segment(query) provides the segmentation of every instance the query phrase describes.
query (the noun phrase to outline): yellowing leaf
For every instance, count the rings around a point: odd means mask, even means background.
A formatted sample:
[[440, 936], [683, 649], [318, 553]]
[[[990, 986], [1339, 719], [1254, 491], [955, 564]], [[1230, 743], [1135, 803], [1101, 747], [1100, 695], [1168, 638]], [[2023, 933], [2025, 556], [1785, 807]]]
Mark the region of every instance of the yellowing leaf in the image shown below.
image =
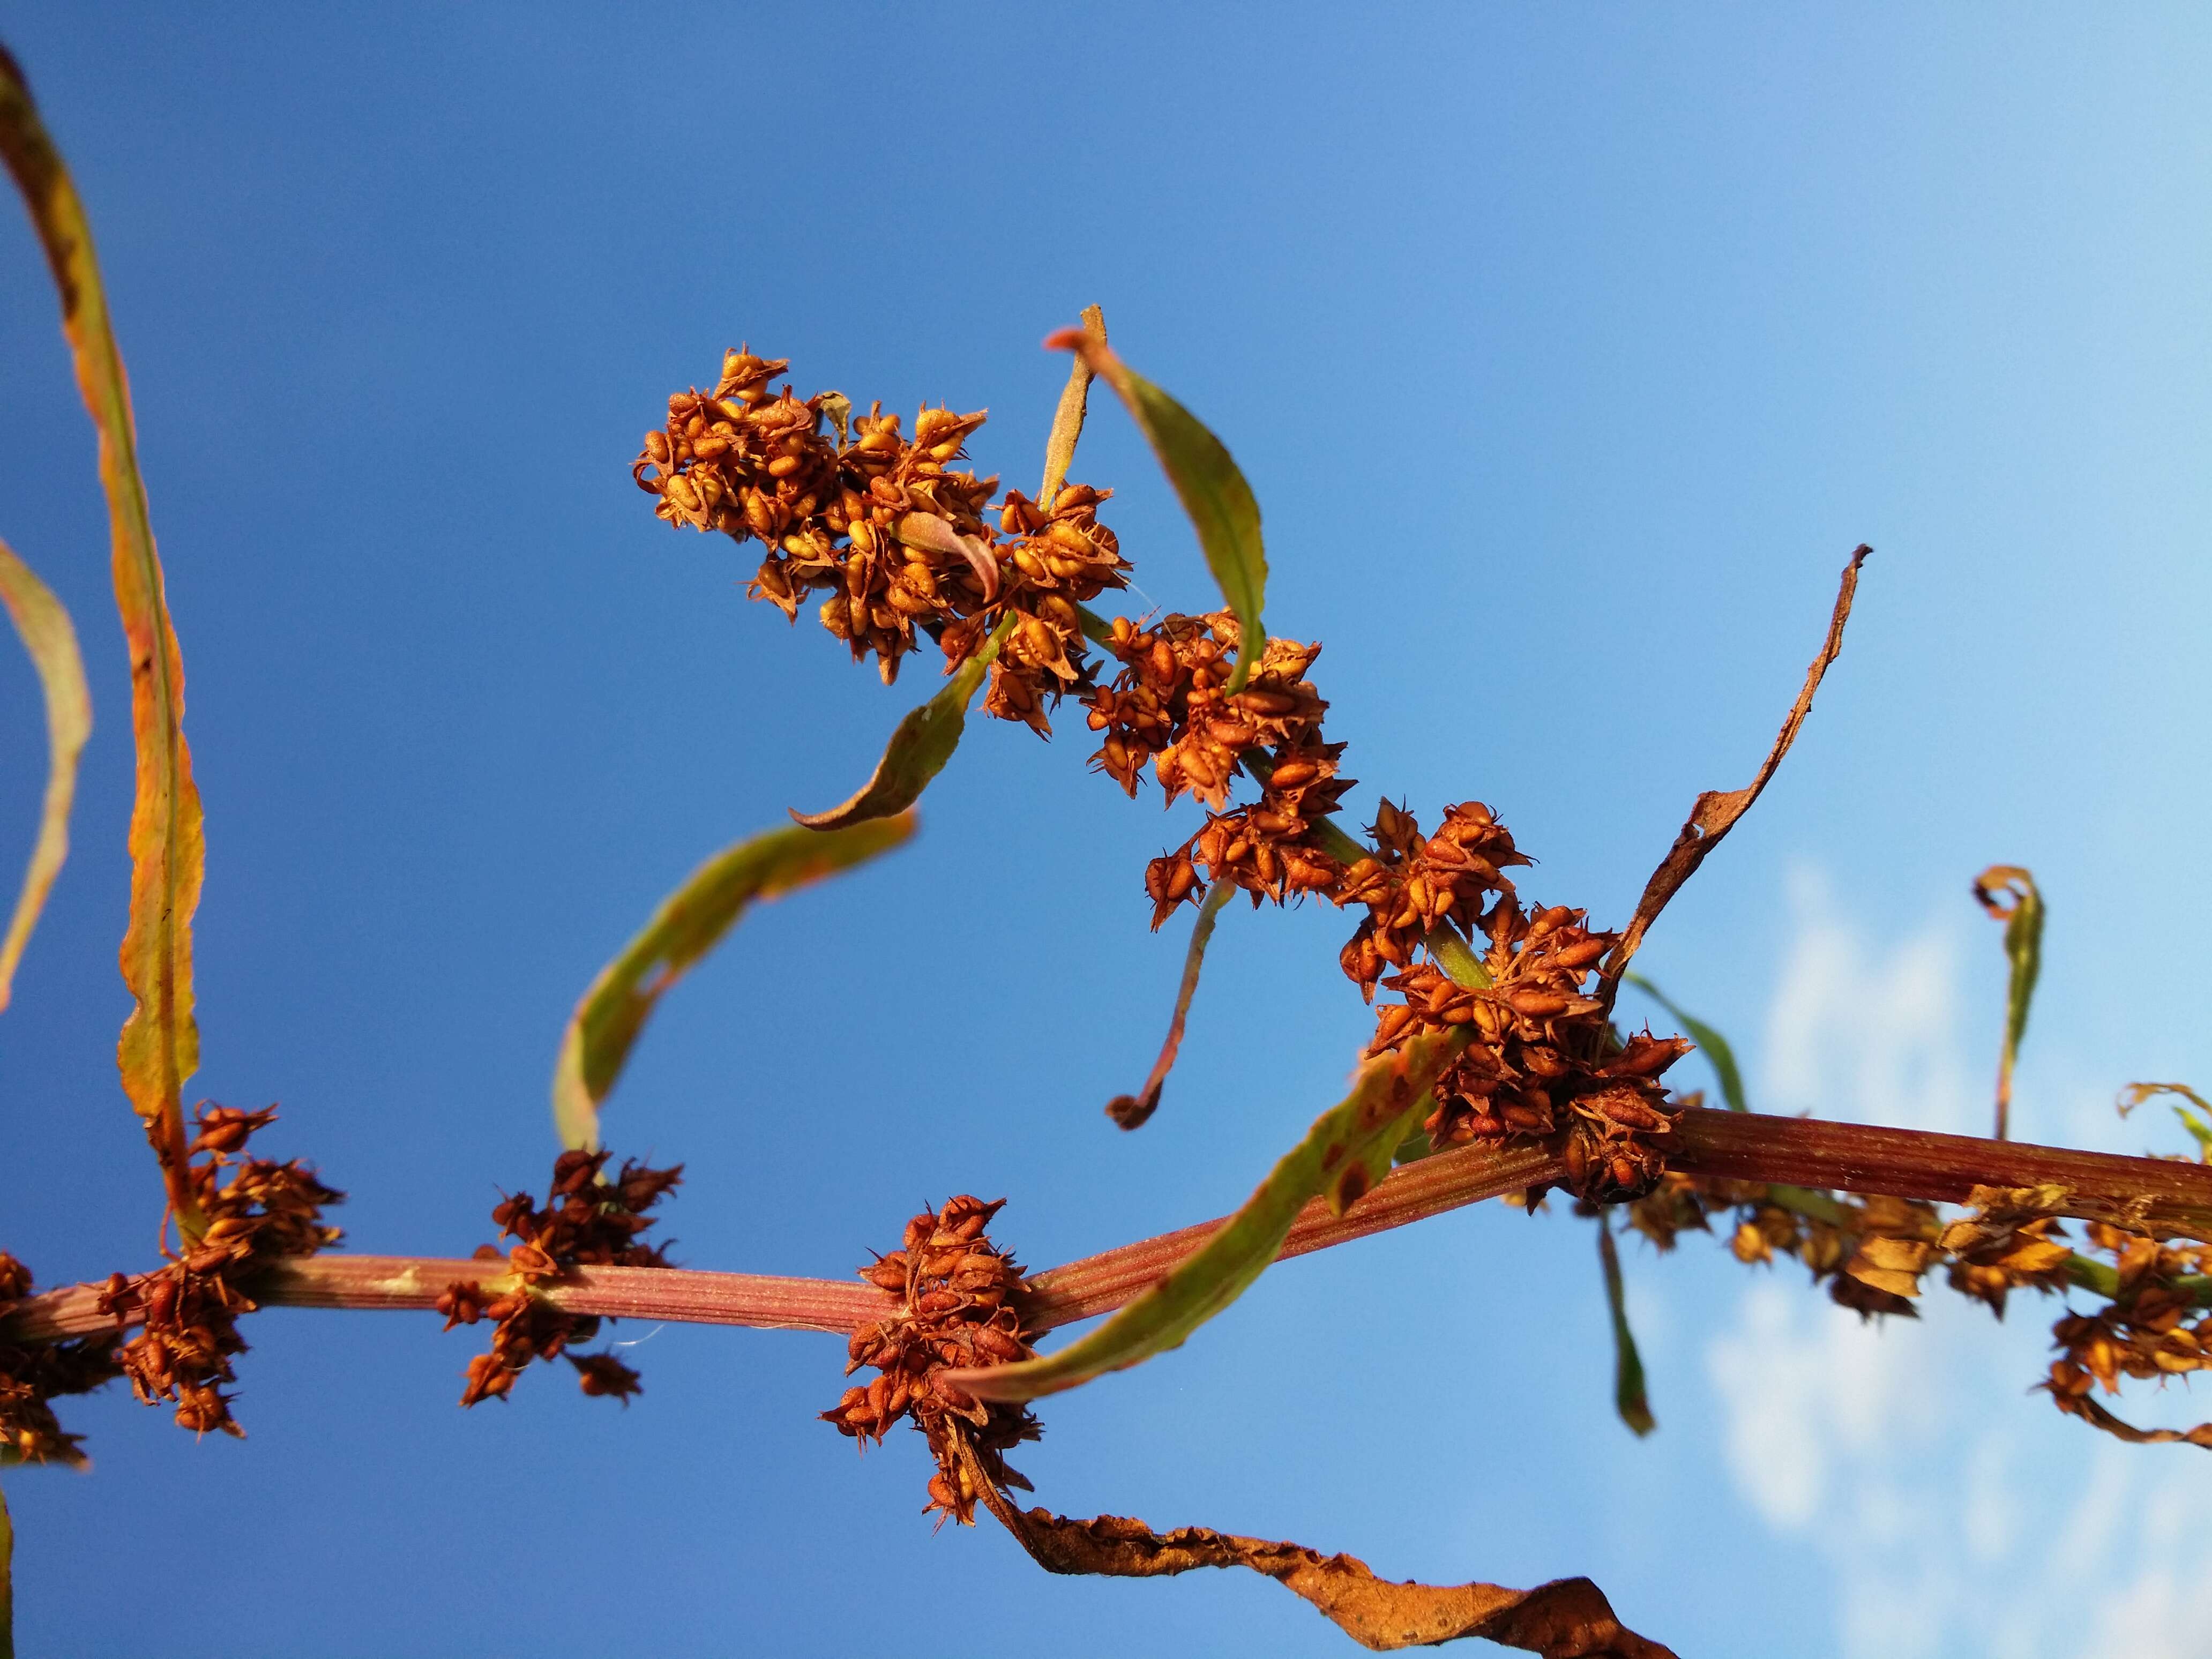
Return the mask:
[[1340, 1215], [1389, 1170], [1392, 1154], [1429, 1108], [1428, 1088], [1449, 1060], [1465, 1046], [1471, 1032], [1461, 1027], [1450, 1034], [1429, 1033], [1364, 1064], [1346, 1098], [1316, 1120], [1302, 1142], [1281, 1160], [1244, 1205], [1200, 1247], [1092, 1334], [1048, 1356], [1004, 1366], [942, 1372], [943, 1381], [986, 1400], [1024, 1401], [1074, 1388], [1109, 1370], [1126, 1368], [1182, 1343], [1193, 1331], [1231, 1304], [1272, 1263], [1302, 1208], [1319, 1194]]
[[867, 785], [842, 805], [815, 814], [790, 813], [796, 822], [811, 830], [829, 830], [896, 814], [911, 806], [948, 761], [963, 736], [968, 706], [1018, 617], [1009, 612], [975, 654], [963, 663], [940, 691], [902, 718]]
[[27, 205], [59, 292], [64, 331], [72, 351], [81, 392], [100, 434], [100, 465], [110, 511], [113, 581], [131, 662], [137, 786], [129, 841], [133, 872], [129, 919], [120, 955], [123, 975], [136, 1002], [118, 1041], [118, 1060], [124, 1088], [146, 1125], [186, 1235], [197, 1234], [199, 1212], [183, 1176], [185, 1147], [180, 1090], [198, 1063], [190, 927], [200, 896], [204, 855], [201, 806], [182, 730], [183, 673], [135, 453], [135, 432], [125, 372], [113, 339], [89, 228], [82, 205], [14, 59], [0, 52], [0, 151]]
[[1995, 1139], [2008, 1139], [2013, 1078], [2017, 1052], [2026, 1028], [2040, 967], [2040, 947], [2045, 920], [2044, 902], [2029, 871], [2019, 866], [1992, 866], [1975, 879], [1972, 894], [1993, 919], [2005, 923], [2004, 945], [2009, 967], [2005, 1034], [2001, 1054], [1996, 1105]]
[[39, 674], [45, 699], [49, 742], [49, 769], [40, 829], [19, 899], [0, 951], [0, 1011], [9, 1004], [14, 974], [68, 849], [68, 830], [79, 755], [91, 731], [91, 708], [82, 663], [70, 618], [58, 599], [4, 543], [0, 541], [0, 604], [5, 605]]
[[1192, 522], [1206, 558], [1239, 625], [1239, 653], [1225, 691], [1238, 692], [1260, 659], [1267, 641], [1262, 613], [1267, 571], [1259, 507], [1248, 483], [1226, 448], [1212, 433], [1164, 390], [1131, 370], [1105, 343], [1101, 331], [1066, 330], [1047, 339], [1047, 346], [1076, 350], [1119, 395], [1154, 451]]
[[659, 906], [643, 930], [593, 979], [563, 1032], [552, 1090], [556, 1128], [565, 1146], [589, 1150], [598, 1147], [598, 1113], [659, 998], [723, 937], [750, 902], [775, 897], [866, 860], [908, 840], [916, 826], [911, 812], [824, 832], [797, 827], [769, 831], [732, 846], [704, 864]]

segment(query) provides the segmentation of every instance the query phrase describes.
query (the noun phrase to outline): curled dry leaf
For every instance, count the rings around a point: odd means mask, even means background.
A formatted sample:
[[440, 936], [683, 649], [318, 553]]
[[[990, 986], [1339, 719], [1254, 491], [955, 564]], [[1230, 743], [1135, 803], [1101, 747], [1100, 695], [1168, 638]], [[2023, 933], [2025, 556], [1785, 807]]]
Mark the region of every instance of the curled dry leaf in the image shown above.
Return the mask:
[[1136, 1096], [1122, 1095], [1109, 1102], [1105, 1111], [1120, 1128], [1132, 1131], [1145, 1123], [1158, 1108], [1164, 1082], [1175, 1062], [1201, 972], [1204, 957], [1221, 910], [1238, 890], [1225, 881], [1213, 885], [1201, 903], [1189, 945], [1167, 1036], [1141, 1091]]
[[570, 1018], [560, 1047], [552, 1090], [556, 1127], [565, 1146], [586, 1152], [597, 1150], [599, 1108], [619, 1075], [629, 1053], [659, 997], [722, 938], [751, 902], [772, 898], [856, 865], [906, 842], [917, 822], [908, 812], [823, 832], [799, 826], [763, 833], [726, 849], [697, 869], [656, 911], [639, 934], [592, 982]]
[[1557, 1659], [1673, 1659], [1671, 1650], [1622, 1626], [1599, 1587], [1587, 1578], [1561, 1579], [1522, 1591], [1480, 1582], [1445, 1587], [1383, 1580], [1355, 1557], [1188, 1526], [1158, 1534], [1138, 1519], [1109, 1516], [1077, 1521], [1040, 1508], [1024, 1511], [992, 1482], [963, 1442], [967, 1472], [993, 1513], [1041, 1566], [1057, 1574], [1127, 1577], [1166, 1577], [1200, 1568], [1243, 1567], [1273, 1578], [1316, 1607], [1364, 1648], [1381, 1652], [1474, 1637]]
[[927, 513], [909, 513], [896, 523], [897, 540], [907, 545], [961, 557], [969, 565], [981, 586], [983, 599], [987, 604], [997, 599], [1000, 577], [996, 558], [988, 544], [976, 538], [961, 535], [942, 519]]
[[0, 542], [0, 603], [7, 607], [39, 676], [45, 702], [49, 743], [49, 769], [38, 833], [18, 901], [0, 950], [0, 1011], [9, 1006], [14, 974], [68, 850], [68, 831], [79, 756], [91, 730], [91, 708], [82, 662], [71, 621], [59, 600], [4, 542]]
[[1059, 331], [1044, 342], [1048, 348], [1074, 350], [1116, 392], [1152, 447], [1193, 524], [1206, 561], [1237, 621], [1240, 643], [1235, 666], [1224, 689], [1230, 696], [1241, 691], [1261, 659], [1267, 640], [1262, 615], [1267, 569], [1259, 506], [1244, 477], [1224, 446], [1206, 427], [1164, 390], [1133, 371], [1106, 344], [1103, 327], [1095, 334], [1087, 328]]
[[2040, 967], [2040, 948], [2045, 915], [2044, 902], [2031, 873], [2024, 867], [1997, 865], [1987, 868], [1974, 880], [1972, 894], [1992, 919], [2005, 924], [2004, 944], [2008, 966], [2006, 1026], [1997, 1079], [1994, 1138], [2007, 1139], [2014, 1072], [2020, 1042], [2024, 1036]]
[[911, 806], [948, 761], [963, 737], [969, 705], [1018, 618], [1010, 613], [994, 628], [983, 646], [958, 666], [947, 685], [902, 719], [867, 785], [845, 803], [819, 813], [804, 814], [792, 809], [791, 815], [798, 823], [815, 830], [839, 830], [869, 820], [890, 817]]
[[2177, 1119], [2198, 1146], [2200, 1163], [2212, 1164], [2212, 1103], [2187, 1085], [2171, 1082], [2138, 1082], [2127, 1085], [2120, 1093], [2117, 1103], [2119, 1115], [2124, 1118], [2136, 1107], [2160, 1094], [2179, 1097], [2191, 1105], [2175, 1104], [2172, 1109]]
[[135, 798], [129, 836], [133, 880], [119, 965], [136, 1003], [118, 1041], [121, 1080], [161, 1164], [172, 1205], [188, 1237], [202, 1225], [186, 1175], [181, 1087], [198, 1068], [198, 1037], [194, 1010], [191, 923], [200, 896], [204, 859], [201, 805], [183, 732], [183, 673], [136, 455], [135, 428], [124, 368], [111, 329], [100, 275], [83, 205], [14, 59], [0, 51], [0, 151], [27, 206], [56, 283], [80, 390], [100, 436], [100, 466], [109, 507], [112, 578], [132, 666], [132, 720], [137, 760]]
[[1279, 1162], [1243, 1206], [1201, 1244], [1092, 1334], [1049, 1355], [1018, 1364], [945, 1372], [944, 1381], [981, 1399], [1016, 1402], [1079, 1387], [1109, 1370], [1127, 1368], [1175, 1346], [1234, 1301], [1272, 1263], [1305, 1203], [1320, 1194], [1340, 1216], [1389, 1170], [1393, 1153], [1430, 1108], [1429, 1088], [1446, 1064], [1466, 1048], [1473, 1029], [1463, 1025], [1448, 1033], [1427, 1033], [1364, 1064], [1346, 1098], [1316, 1121], [1304, 1139]]
[[1854, 550], [1843, 573], [1826, 637], [1808, 671], [1806, 680], [1765, 759], [1750, 784], [1735, 791], [1706, 791], [1698, 796], [1690, 816], [1641, 896], [1631, 921], [1601, 970], [1605, 997], [1609, 1006], [1619, 981], [1653, 921], [1764, 791], [1809, 714], [1815, 694], [1828, 667], [1839, 654], [1862, 566], [1873, 550], [1863, 544]]
[[[1087, 356], [1081, 351], [1076, 352], [1048, 440], [1045, 469], [1038, 497], [1039, 505], [1048, 511], [1065, 481], [1086, 417], [1088, 388], [1093, 375]], [[1093, 304], [1081, 313], [1083, 334], [1103, 349], [1107, 347], [1108, 338], [1101, 307]], [[1085, 632], [1101, 643], [1104, 635], [1092, 631], [1091, 624], [1095, 622], [1103, 627], [1103, 620], [1085, 610]]]
[[2200, 1424], [2186, 1431], [2141, 1429], [2122, 1419], [2087, 1394], [2077, 1396], [2053, 1395], [2061, 1410], [2079, 1417], [2126, 1443], [2139, 1444], [2187, 1443], [2212, 1450], [2212, 1423]]

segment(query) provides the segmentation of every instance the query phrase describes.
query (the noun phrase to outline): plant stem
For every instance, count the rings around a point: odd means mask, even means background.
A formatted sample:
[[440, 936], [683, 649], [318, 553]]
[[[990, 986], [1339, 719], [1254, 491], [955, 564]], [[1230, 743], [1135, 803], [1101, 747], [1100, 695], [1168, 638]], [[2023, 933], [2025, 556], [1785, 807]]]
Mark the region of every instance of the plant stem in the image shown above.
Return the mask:
[[[1809, 1188], [1808, 1203], [1827, 1188], [1964, 1203], [1975, 1186], [2062, 1188], [2057, 1212], [2166, 1236], [2212, 1238], [2212, 1167], [2169, 1159], [2125, 1157], [1927, 1133], [1696, 1109], [1685, 1113], [1672, 1139], [1668, 1166], [1687, 1174]], [[577, 1314], [848, 1333], [894, 1306], [890, 1295], [861, 1282], [665, 1269], [586, 1267], [542, 1289], [554, 1304]], [[1497, 1150], [1471, 1147], [1437, 1154], [1395, 1170], [1340, 1218], [1316, 1200], [1293, 1226], [1280, 1258], [1326, 1249], [1500, 1194], [1561, 1181], [1565, 1164], [1550, 1149], [1530, 1146]], [[263, 1304], [372, 1310], [431, 1310], [448, 1284], [471, 1279], [495, 1295], [515, 1282], [498, 1261], [328, 1255], [274, 1266], [252, 1288]], [[1030, 1277], [1032, 1329], [1047, 1330], [1113, 1311], [1135, 1297], [1224, 1224], [1219, 1218], [1052, 1268]], [[96, 1308], [100, 1286], [80, 1284], [27, 1299], [0, 1322], [0, 1340], [38, 1342], [112, 1330], [115, 1322]], [[2086, 1259], [2069, 1272], [2082, 1289], [2104, 1290], [2103, 1266]]]

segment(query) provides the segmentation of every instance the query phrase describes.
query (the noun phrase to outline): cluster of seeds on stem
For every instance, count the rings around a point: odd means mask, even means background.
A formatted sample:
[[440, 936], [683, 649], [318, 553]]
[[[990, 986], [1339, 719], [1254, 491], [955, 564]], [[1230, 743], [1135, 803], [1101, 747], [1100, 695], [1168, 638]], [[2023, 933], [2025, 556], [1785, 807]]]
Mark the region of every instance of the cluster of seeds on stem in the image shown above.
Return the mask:
[[115, 1349], [116, 1363], [143, 1403], [173, 1402], [177, 1424], [198, 1434], [216, 1431], [243, 1437], [223, 1386], [234, 1380], [232, 1359], [248, 1347], [236, 1329], [237, 1317], [258, 1306], [246, 1289], [252, 1276], [277, 1260], [313, 1255], [338, 1240], [341, 1231], [321, 1221], [321, 1210], [343, 1199], [297, 1160], [280, 1163], [241, 1155], [248, 1139], [276, 1116], [274, 1108], [252, 1112], [209, 1106], [198, 1114], [187, 1177], [205, 1225], [185, 1241], [167, 1266], [147, 1275], [112, 1274], [100, 1294], [100, 1307], [122, 1323], [135, 1316], [143, 1322], [138, 1334]]
[[[82, 1436], [64, 1431], [51, 1405], [53, 1399], [91, 1392], [121, 1375], [114, 1354], [117, 1337], [103, 1335], [51, 1343], [0, 1343], [0, 1461], [82, 1466]], [[0, 1251], [0, 1321], [33, 1293], [30, 1271], [14, 1256]]]
[[2061, 1411], [2096, 1419], [2084, 1406], [2094, 1386], [2117, 1395], [2121, 1376], [2157, 1380], [2212, 1368], [2212, 1316], [2205, 1316], [2204, 1274], [2212, 1270], [2212, 1246], [2168, 1244], [2102, 1222], [2087, 1227], [2087, 1243], [2110, 1258], [2117, 1275], [2117, 1292], [2104, 1307], [2092, 1313], [2070, 1313], [2056, 1322], [2051, 1335], [2058, 1353], [2045, 1386]]
[[936, 1463], [925, 1510], [970, 1526], [981, 1493], [958, 1451], [963, 1440], [996, 1484], [1029, 1489], [1029, 1482], [1005, 1463], [1004, 1453], [1041, 1433], [1036, 1418], [1024, 1407], [980, 1401], [945, 1383], [938, 1374], [944, 1368], [992, 1366], [1030, 1358], [1018, 1304], [1024, 1286], [1018, 1265], [989, 1240], [985, 1230], [1004, 1203], [961, 1195], [911, 1218], [901, 1248], [861, 1270], [860, 1277], [898, 1297], [896, 1310], [853, 1334], [846, 1375], [867, 1365], [879, 1372], [868, 1384], [850, 1388], [823, 1418], [848, 1437], [879, 1443], [902, 1417], [924, 1434]]
[[[666, 1267], [665, 1244], [646, 1245], [641, 1236], [656, 1224], [648, 1213], [682, 1178], [682, 1166], [656, 1170], [626, 1161], [612, 1181], [604, 1172], [611, 1153], [568, 1151], [556, 1160], [549, 1197], [542, 1208], [527, 1191], [507, 1196], [491, 1212], [503, 1237], [517, 1240], [505, 1258], [514, 1285], [489, 1293], [481, 1281], [457, 1281], [447, 1287], [437, 1303], [449, 1329], [489, 1318], [496, 1322], [490, 1349], [471, 1360], [460, 1404], [465, 1408], [488, 1398], [504, 1398], [532, 1360], [568, 1357], [586, 1395], [626, 1400], [642, 1389], [638, 1373], [610, 1352], [581, 1355], [570, 1350], [598, 1336], [600, 1319], [567, 1312], [536, 1292], [580, 1266]], [[478, 1254], [492, 1262], [501, 1259], [496, 1248], [486, 1246]]]
[[831, 392], [802, 400], [770, 385], [789, 365], [741, 351], [728, 352], [716, 387], [672, 396], [665, 428], [647, 434], [632, 474], [668, 523], [763, 543], [769, 550], [748, 590], [793, 617], [812, 593], [826, 592], [818, 617], [860, 661], [872, 653], [887, 684], [921, 633], [938, 641], [950, 672], [975, 654], [1005, 625], [986, 700], [986, 712], [1048, 732], [1046, 703], [1088, 683], [1079, 604], [1124, 582], [1117, 540], [1096, 515], [1108, 492], [1073, 484], [1041, 504], [1010, 489], [989, 525], [986, 520], [999, 481], [954, 467], [986, 415], [923, 408], [908, 438], [897, 415], [852, 416], [848, 400]]
[[[1234, 616], [1169, 613], [1148, 623], [1085, 619], [1080, 604], [1125, 580], [1117, 543], [1095, 518], [1102, 491], [1071, 485], [1042, 506], [1009, 491], [994, 535], [983, 519], [997, 480], [951, 469], [983, 416], [923, 410], [910, 441], [880, 410], [854, 419], [841, 396], [770, 391], [788, 363], [732, 351], [713, 393], [680, 393], [632, 469], [665, 520], [763, 542], [770, 549], [750, 591], [793, 616], [809, 592], [828, 590], [822, 621], [860, 658], [872, 651], [889, 681], [919, 629], [937, 637], [951, 669], [999, 640], [985, 710], [1048, 734], [1046, 701], [1075, 691], [1102, 743], [1090, 762], [1134, 797], [1148, 769], [1170, 804], [1188, 793], [1207, 809], [1199, 830], [1146, 868], [1153, 927], [1219, 884], [1281, 905], [1312, 894], [1364, 912], [1340, 961], [1370, 1002], [1382, 983], [1403, 998], [1382, 1008], [1370, 1053], [1381, 1054], [1428, 1030], [1472, 1024], [1467, 1048], [1441, 1084], [1428, 1130], [1436, 1146], [1564, 1135], [1577, 1192], [1632, 1196], [1656, 1179], [1672, 1115], [1656, 1077], [1689, 1047], [1678, 1040], [1615, 1036], [1590, 978], [1618, 936], [1589, 930], [1582, 911], [1524, 907], [1506, 871], [1529, 862], [1488, 806], [1474, 801], [1449, 806], [1431, 835], [1403, 808], [1383, 802], [1364, 848], [1332, 822], [1352, 781], [1322, 729], [1327, 706], [1308, 676], [1320, 646], [1269, 638], [1245, 684], [1229, 690], [1242, 637]], [[1441, 971], [1432, 941], [1486, 936], [1488, 987], [1467, 986]], [[1108, 684], [1085, 653], [1085, 620], [1118, 668]], [[1257, 781], [1258, 799], [1231, 805], [1238, 777]]]

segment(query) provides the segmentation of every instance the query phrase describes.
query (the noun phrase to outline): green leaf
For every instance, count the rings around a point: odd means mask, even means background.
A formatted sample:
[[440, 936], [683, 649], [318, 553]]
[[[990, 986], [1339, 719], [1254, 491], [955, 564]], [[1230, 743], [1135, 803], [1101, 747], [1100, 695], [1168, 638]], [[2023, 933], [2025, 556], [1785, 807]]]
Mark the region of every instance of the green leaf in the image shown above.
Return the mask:
[[91, 708], [82, 658], [70, 618], [58, 599], [4, 542], [0, 542], [0, 602], [7, 607], [41, 681], [49, 738], [49, 769], [40, 829], [15, 912], [0, 949], [0, 1011], [9, 1006], [14, 974], [68, 850], [68, 831], [79, 756], [91, 730]]
[[1190, 941], [1167, 1036], [1142, 1090], [1136, 1096], [1117, 1096], [1104, 1109], [1119, 1127], [1132, 1131], [1145, 1123], [1157, 1109], [1165, 1081], [1177, 1056], [1188, 1016], [1200, 980], [1205, 954], [1222, 908], [1238, 890], [1227, 881], [1217, 881], [1201, 902]]
[[912, 813], [827, 831], [796, 827], [766, 832], [727, 848], [704, 864], [663, 903], [629, 946], [601, 971], [580, 1000], [562, 1036], [552, 1089], [556, 1127], [565, 1146], [591, 1150], [598, 1147], [598, 1113], [659, 998], [723, 938], [750, 902], [773, 898], [867, 860], [907, 841], [917, 825]]
[[0, 50], [0, 153], [21, 191], [48, 259], [82, 396], [98, 432], [100, 474], [109, 507], [112, 576], [132, 669], [132, 726], [136, 752], [136, 790], [128, 842], [132, 865], [131, 899], [119, 965], [136, 1004], [119, 1034], [118, 1061], [123, 1088], [147, 1127], [185, 1237], [197, 1239], [203, 1224], [198, 1200], [186, 1176], [181, 1088], [197, 1069], [200, 1038], [195, 1018], [191, 921], [199, 901], [204, 867], [204, 816], [182, 729], [184, 685], [179, 648], [166, 604], [164, 576], [151, 530], [124, 367], [112, 333], [84, 206], [15, 61]]
[[1626, 975], [1627, 981], [1649, 995], [1678, 1022], [1706, 1057], [1714, 1072], [1729, 1109], [1739, 1112], [1748, 1111], [1747, 1097], [1740, 1068], [1729, 1042], [1717, 1030], [1684, 1012], [1645, 976], [1632, 972]]
[[1267, 571], [1259, 507], [1249, 487], [1230, 453], [1212, 433], [1164, 390], [1128, 368], [1098, 334], [1067, 329], [1048, 338], [1047, 346], [1075, 350], [1114, 388], [1147, 439], [1190, 518], [1208, 563], [1238, 624], [1241, 644], [1226, 692], [1241, 690], [1267, 643], [1262, 613]]
[[1626, 1317], [1623, 1275], [1611, 1229], [1609, 1212], [1601, 1210], [1598, 1215], [1599, 1249], [1614, 1343], [1616, 1364], [1615, 1405], [1622, 1421], [1641, 1437], [1658, 1426], [1648, 1403], [1644, 1368]]
[[2009, 967], [2006, 1029], [2001, 1056], [1996, 1095], [1995, 1138], [2007, 1139], [2013, 1078], [2018, 1048], [2026, 1030], [2040, 966], [2040, 948], [2045, 921], [2044, 902], [2030, 872], [2021, 866], [1992, 866], [1974, 880], [1973, 895], [1992, 918], [2005, 923], [2004, 946]]
[[1176, 1346], [1231, 1304], [1273, 1262], [1299, 1212], [1318, 1194], [1340, 1215], [1388, 1172], [1392, 1155], [1429, 1109], [1428, 1088], [1469, 1038], [1468, 1027], [1429, 1033], [1364, 1064], [1346, 1098], [1316, 1120], [1302, 1142], [1281, 1160], [1246, 1203], [1199, 1248], [1090, 1335], [1038, 1359], [989, 1369], [947, 1371], [943, 1380], [984, 1400], [1023, 1401], [1070, 1389], [1110, 1370], [1129, 1367]]
[[812, 815], [790, 811], [796, 823], [815, 830], [831, 830], [893, 815], [911, 806], [948, 761], [963, 736], [968, 708], [1003, 643], [1019, 618], [1010, 611], [940, 691], [902, 719], [872, 775], [862, 790], [839, 806]]

